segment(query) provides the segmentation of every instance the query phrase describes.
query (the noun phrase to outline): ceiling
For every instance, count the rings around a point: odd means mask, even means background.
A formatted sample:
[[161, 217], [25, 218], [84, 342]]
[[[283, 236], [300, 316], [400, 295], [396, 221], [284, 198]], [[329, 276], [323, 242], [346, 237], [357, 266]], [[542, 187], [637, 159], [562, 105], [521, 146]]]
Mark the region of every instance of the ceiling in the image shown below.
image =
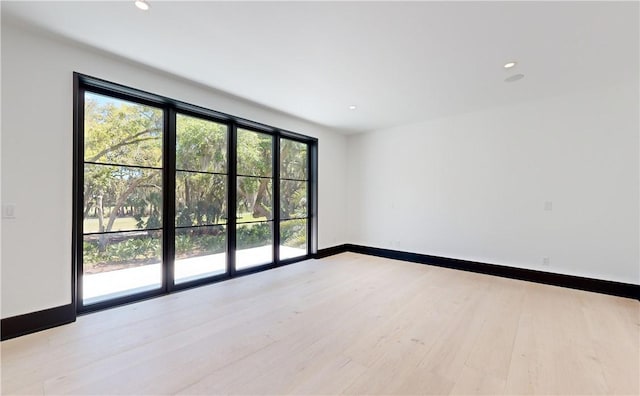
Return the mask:
[[[151, 0], [151, 9], [146, 12], [138, 10], [131, 1], [111, 2], [2, 2], [3, 21], [18, 21], [188, 79], [298, 117], [350, 133], [383, 128], [556, 95], [595, 85], [638, 81], [639, 9], [637, 2], [304, 2], [196, 2]], [[524, 74], [525, 78], [512, 84], [503, 81], [516, 72]], [[509, 60], [519, 61], [515, 68], [506, 71], [502, 66]]]

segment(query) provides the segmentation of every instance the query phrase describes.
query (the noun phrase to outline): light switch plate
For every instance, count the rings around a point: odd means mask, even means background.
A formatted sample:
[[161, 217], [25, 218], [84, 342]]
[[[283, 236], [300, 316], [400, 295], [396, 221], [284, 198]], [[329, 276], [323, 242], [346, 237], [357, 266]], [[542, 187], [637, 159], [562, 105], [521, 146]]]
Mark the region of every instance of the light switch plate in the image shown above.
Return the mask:
[[14, 219], [15, 217], [16, 205], [14, 204], [3, 204], [2, 207], [2, 218], [5, 219]]

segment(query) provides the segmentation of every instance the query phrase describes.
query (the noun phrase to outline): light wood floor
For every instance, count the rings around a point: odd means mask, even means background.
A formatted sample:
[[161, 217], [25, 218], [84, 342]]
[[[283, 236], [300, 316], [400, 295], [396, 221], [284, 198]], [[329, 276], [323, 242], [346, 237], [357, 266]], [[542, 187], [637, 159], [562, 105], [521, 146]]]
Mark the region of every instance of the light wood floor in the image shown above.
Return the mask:
[[640, 305], [639, 301], [366, 256], [347, 253], [320, 260], [315, 260], [82, 317], [75, 323], [2, 343], [2, 394], [451, 394], [640, 394]]

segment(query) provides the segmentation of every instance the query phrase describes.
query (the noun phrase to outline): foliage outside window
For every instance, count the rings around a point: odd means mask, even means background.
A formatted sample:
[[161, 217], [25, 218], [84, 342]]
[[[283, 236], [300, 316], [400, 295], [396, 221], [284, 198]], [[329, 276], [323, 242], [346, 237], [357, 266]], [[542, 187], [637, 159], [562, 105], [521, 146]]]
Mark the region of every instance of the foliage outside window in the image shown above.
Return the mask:
[[[77, 237], [77, 254], [80, 291], [84, 304], [94, 304], [87, 300], [87, 286], [99, 276], [126, 270], [131, 276], [115, 279], [108, 285], [127, 284], [113, 290], [113, 298], [146, 290], [169, 291], [177, 284], [224, 274], [233, 276], [236, 271], [259, 265], [276, 265], [280, 260], [304, 256], [309, 252], [310, 212], [310, 168], [309, 152], [312, 142], [302, 137], [284, 137], [285, 133], [272, 129], [265, 131], [240, 126], [232, 116], [211, 117], [212, 112], [85, 76], [76, 75], [82, 99], [76, 108], [82, 122], [75, 125], [77, 146], [81, 154], [76, 166], [79, 183], [76, 197]], [[262, 258], [249, 257], [259, 251]]]

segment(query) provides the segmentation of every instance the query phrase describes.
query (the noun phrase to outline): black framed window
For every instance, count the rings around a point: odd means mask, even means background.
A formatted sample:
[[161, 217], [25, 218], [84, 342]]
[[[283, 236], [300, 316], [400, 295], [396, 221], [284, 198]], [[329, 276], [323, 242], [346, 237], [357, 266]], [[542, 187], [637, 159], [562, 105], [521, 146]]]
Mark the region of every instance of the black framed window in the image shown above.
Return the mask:
[[[83, 205], [82, 272], [85, 276], [83, 284], [83, 300], [86, 305], [148, 290], [160, 289], [162, 285], [163, 201], [162, 189], [164, 115], [162, 109], [91, 92], [84, 92]], [[117, 272], [124, 268], [129, 268], [128, 277], [120, 279]]]
[[228, 173], [228, 125], [179, 113], [176, 115], [175, 176], [175, 235], [174, 280], [176, 284], [227, 273], [226, 249], [228, 208], [227, 198]]
[[74, 299], [78, 312], [90, 311], [212, 282], [309, 258], [316, 251], [317, 140], [301, 135], [80, 74], [74, 72], [74, 279]]
[[242, 270], [271, 263], [274, 259], [273, 247], [274, 241], [274, 196], [273, 147], [275, 138], [271, 135], [247, 129], [239, 128], [236, 135], [237, 141], [237, 157], [236, 230], [236, 247], [235, 258], [236, 270]]
[[309, 149], [307, 143], [285, 138], [280, 138], [280, 163], [279, 167], [280, 175], [280, 186], [279, 190], [280, 200], [280, 221], [279, 225], [280, 231], [279, 256], [281, 260], [304, 256], [308, 254], [309, 216], [309, 190]]

